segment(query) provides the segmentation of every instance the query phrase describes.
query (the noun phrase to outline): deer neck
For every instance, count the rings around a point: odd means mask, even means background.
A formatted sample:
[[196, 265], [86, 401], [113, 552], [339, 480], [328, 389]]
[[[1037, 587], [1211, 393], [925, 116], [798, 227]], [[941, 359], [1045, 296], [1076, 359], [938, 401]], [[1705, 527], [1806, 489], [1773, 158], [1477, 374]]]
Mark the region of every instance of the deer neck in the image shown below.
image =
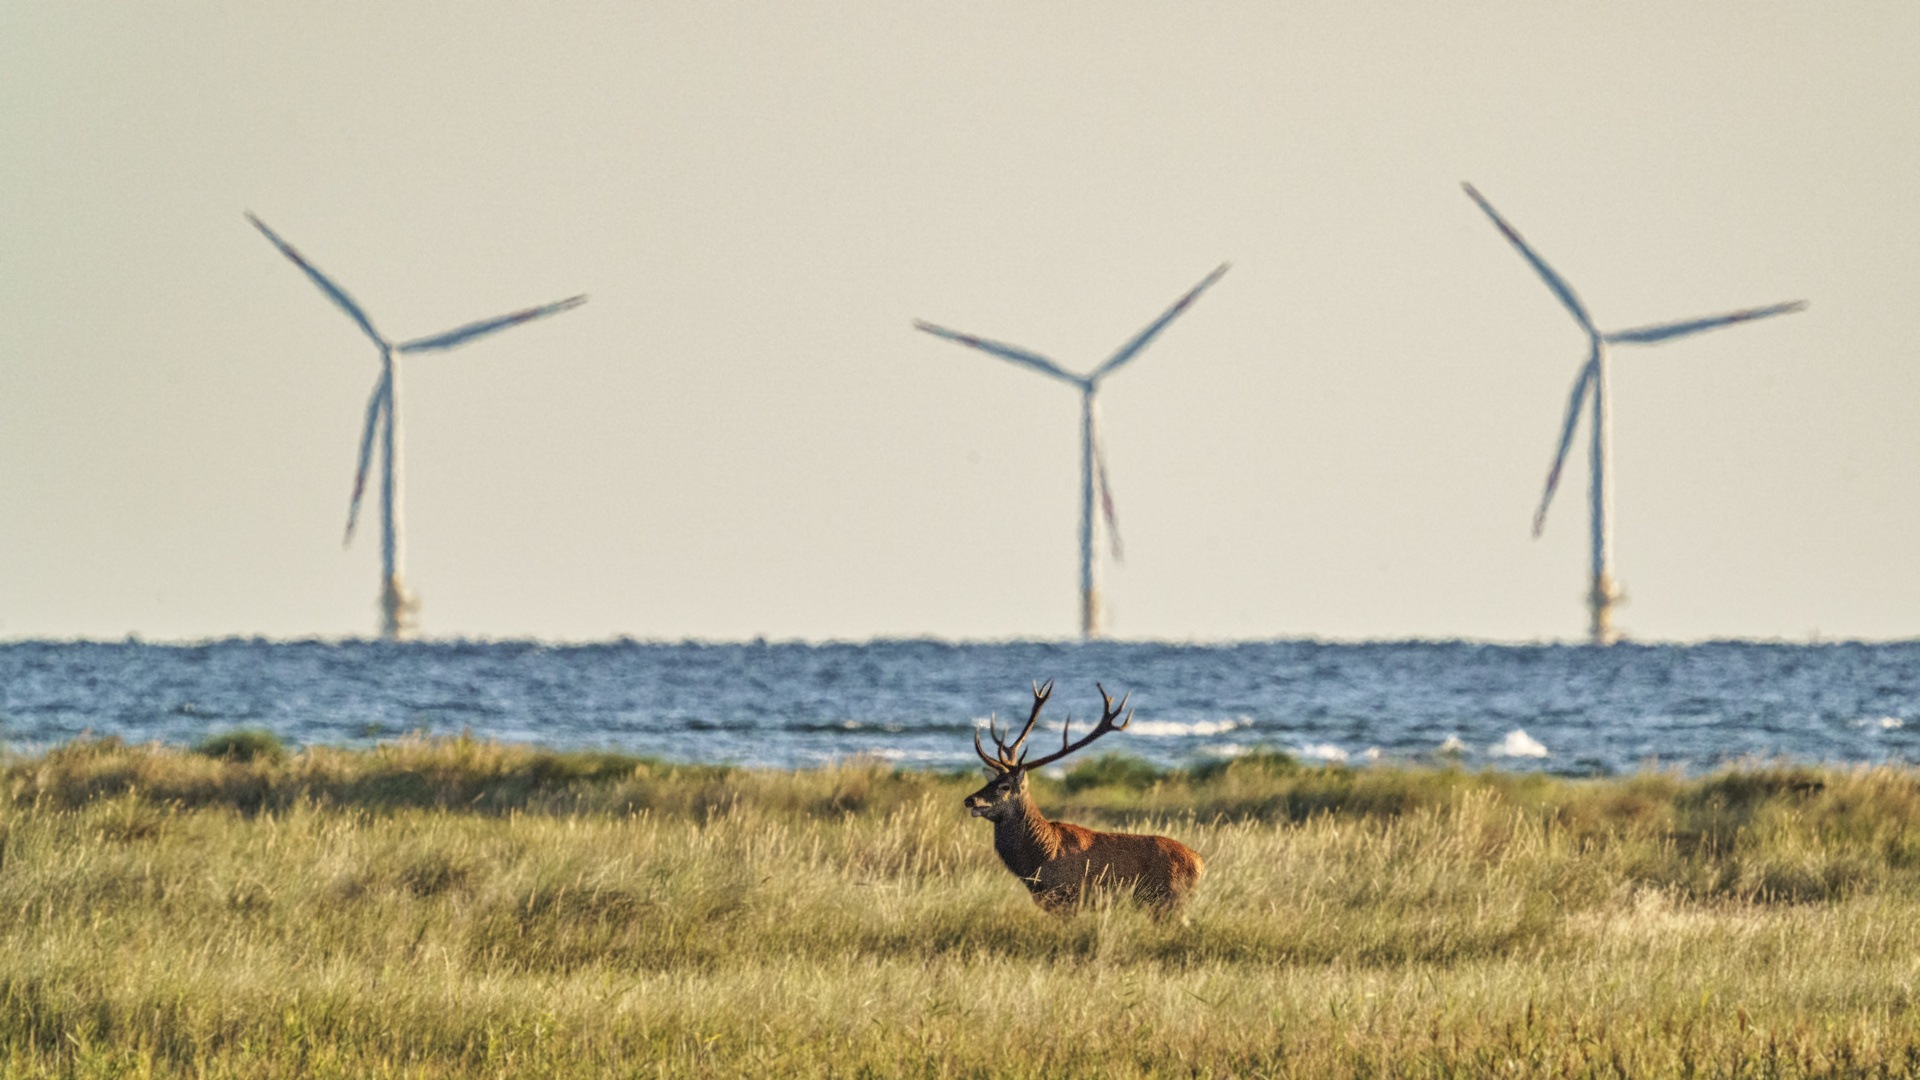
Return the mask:
[[1022, 879], [1031, 879], [1040, 868], [1057, 856], [1060, 846], [1057, 827], [1043, 816], [1030, 797], [1022, 797], [1017, 804], [1016, 812], [995, 823], [994, 841], [996, 850], [1010, 871]]

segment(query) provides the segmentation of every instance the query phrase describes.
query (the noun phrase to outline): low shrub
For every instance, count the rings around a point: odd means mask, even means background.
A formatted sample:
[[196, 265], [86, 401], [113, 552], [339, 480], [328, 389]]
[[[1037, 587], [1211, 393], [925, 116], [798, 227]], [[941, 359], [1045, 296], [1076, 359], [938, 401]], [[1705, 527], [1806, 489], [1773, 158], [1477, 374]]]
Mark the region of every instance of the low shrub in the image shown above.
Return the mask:
[[1112, 787], [1138, 791], [1148, 789], [1168, 778], [1168, 773], [1139, 758], [1117, 753], [1110, 753], [1083, 761], [1066, 774], [1062, 783], [1067, 793], [1077, 793], [1091, 788]]
[[278, 764], [286, 760], [288, 751], [276, 735], [264, 729], [236, 729], [208, 735], [193, 747], [193, 752], [206, 756], [242, 762], [264, 761]]

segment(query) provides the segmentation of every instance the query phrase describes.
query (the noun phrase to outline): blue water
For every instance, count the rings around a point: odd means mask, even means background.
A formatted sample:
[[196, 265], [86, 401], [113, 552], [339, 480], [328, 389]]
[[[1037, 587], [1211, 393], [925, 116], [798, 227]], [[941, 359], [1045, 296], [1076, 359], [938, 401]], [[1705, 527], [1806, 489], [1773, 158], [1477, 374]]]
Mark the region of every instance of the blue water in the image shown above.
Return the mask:
[[[1058, 678], [1045, 720], [1098, 715], [1094, 680], [1134, 695], [1135, 722], [1099, 745], [1170, 765], [1271, 746], [1315, 759], [1416, 759], [1454, 738], [1466, 763], [1589, 775], [1631, 771], [1649, 761], [1696, 770], [1747, 755], [1817, 762], [1871, 762], [1920, 759], [1920, 643], [1513, 646], [1450, 642], [1340, 644], [1294, 641], [1231, 644], [878, 642], [851, 644], [646, 644], [279, 642], [237, 639], [191, 645], [49, 642], [0, 643], [0, 738], [17, 751], [59, 743], [84, 732], [182, 744], [234, 727], [267, 727], [292, 744], [361, 745], [420, 731], [532, 742], [562, 748], [610, 748], [680, 760], [791, 767], [869, 753], [917, 767], [971, 766], [973, 724], [990, 713], [1025, 718], [1030, 678]], [[1516, 748], [1544, 750], [1544, 756], [1501, 754]]]

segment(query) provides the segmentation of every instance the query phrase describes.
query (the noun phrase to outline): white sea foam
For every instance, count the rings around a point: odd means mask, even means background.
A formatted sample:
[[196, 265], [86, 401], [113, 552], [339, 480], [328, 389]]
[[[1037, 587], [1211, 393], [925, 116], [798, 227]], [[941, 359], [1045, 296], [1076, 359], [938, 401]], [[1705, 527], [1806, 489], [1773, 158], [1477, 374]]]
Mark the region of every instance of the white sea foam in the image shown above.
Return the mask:
[[[876, 759], [888, 761], [898, 761], [907, 760], [912, 752], [900, 749], [879, 747], [861, 751], [849, 756], [839, 757], [823, 754], [822, 759], [829, 762], [856, 762], [862, 759]], [[927, 752], [917, 752], [923, 754]]]
[[1331, 744], [1311, 744], [1300, 747], [1298, 751], [1301, 757], [1317, 759], [1335, 763], [1343, 763], [1347, 761], [1349, 756], [1348, 752], [1342, 748]]
[[1437, 747], [1437, 753], [1445, 755], [1455, 755], [1462, 754], [1467, 750], [1464, 742], [1456, 735], [1451, 734]]
[[1521, 729], [1514, 729], [1501, 742], [1488, 747], [1488, 753], [1493, 756], [1543, 758], [1548, 756], [1548, 749]]
[[1897, 729], [1904, 726], [1904, 722], [1901, 718], [1890, 716], [1883, 716], [1876, 718], [1866, 718], [1854, 721], [1853, 725], [1860, 728], [1887, 730]]
[[856, 764], [862, 759], [876, 759], [891, 762], [909, 762], [931, 764], [949, 764], [955, 762], [955, 755], [947, 751], [908, 749], [889, 747], [874, 747], [847, 756], [823, 755], [821, 760], [825, 762], [839, 762], [845, 764]]
[[1161, 737], [1215, 735], [1251, 726], [1251, 717], [1241, 716], [1228, 720], [1187, 722], [1140, 720], [1131, 723], [1126, 729], [1127, 733]]

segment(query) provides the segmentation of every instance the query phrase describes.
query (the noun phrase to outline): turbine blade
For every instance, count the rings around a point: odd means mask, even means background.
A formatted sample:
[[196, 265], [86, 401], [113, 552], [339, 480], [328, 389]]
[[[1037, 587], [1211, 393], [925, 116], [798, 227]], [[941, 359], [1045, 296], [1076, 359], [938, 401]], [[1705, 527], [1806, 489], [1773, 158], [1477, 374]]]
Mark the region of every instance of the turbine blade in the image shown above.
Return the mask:
[[1524, 240], [1520, 235], [1471, 184], [1462, 182], [1464, 190], [1479, 206], [1516, 249], [1521, 253], [1579, 323], [1591, 334], [1597, 332], [1588, 313], [1572, 289]]
[[330, 300], [357, 323], [375, 343], [384, 347], [386, 343], [362, 309], [345, 290], [333, 282], [263, 222], [249, 211], [245, 215], [252, 224], [291, 261], [301, 268]]
[[1655, 343], [1720, 327], [1803, 310], [1807, 305], [1804, 300], [1776, 304], [1698, 319], [1636, 328], [1603, 335], [1604, 340], [1610, 343]]
[[1570, 400], [1554, 460], [1547, 478], [1542, 500], [1533, 519], [1533, 534], [1536, 538], [1541, 535], [1547, 510], [1559, 482], [1585, 398], [1597, 375], [1600, 346], [1596, 343], [1588, 361], [1577, 378]]
[[1229, 268], [1230, 264], [1223, 263], [1181, 298], [1155, 321], [1143, 330], [1089, 375], [1089, 381], [1097, 380], [1129, 361], [1142, 350], [1175, 318], [1194, 302], [1200, 294], [1220, 279]]
[[450, 349], [474, 339], [524, 323], [547, 317], [580, 306], [586, 302], [587, 296], [579, 295], [556, 302], [519, 311], [495, 318], [473, 322], [441, 334], [409, 341], [395, 346], [397, 353], [411, 353]]
[[1097, 428], [1093, 440], [1093, 450], [1096, 482], [1098, 487], [1102, 512], [1107, 524], [1112, 556], [1118, 562], [1124, 562], [1124, 554], [1108, 478], [1103, 448], [1098, 438]]
[[1086, 385], [1087, 380], [1066, 370], [1047, 358], [1017, 347], [955, 331], [916, 319], [914, 325], [916, 329], [992, 354], [1078, 386]]
[[357, 517], [369, 469], [378, 421], [390, 402], [390, 382], [389, 371], [383, 371], [374, 388], [368, 404], [365, 424], [359, 450], [358, 462], [342, 547], [350, 543], [357, 521]]

